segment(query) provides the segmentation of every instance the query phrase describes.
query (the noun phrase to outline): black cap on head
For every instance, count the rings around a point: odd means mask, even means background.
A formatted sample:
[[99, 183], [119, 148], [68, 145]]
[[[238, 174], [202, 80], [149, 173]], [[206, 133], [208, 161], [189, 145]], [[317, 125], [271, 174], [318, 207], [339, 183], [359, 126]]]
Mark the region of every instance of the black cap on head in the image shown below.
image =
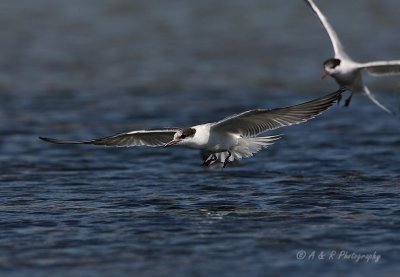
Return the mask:
[[338, 66], [339, 64], [340, 66], [341, 61], [340, 59], [332, 58], [327, 60], [322, 64], [325, 66], [330, 68], [334, 68]]
[[180, 138], [192, 137], [196, 133], [196, 129], [192, 128], [185, 128], [187, 129], [183, 129]]

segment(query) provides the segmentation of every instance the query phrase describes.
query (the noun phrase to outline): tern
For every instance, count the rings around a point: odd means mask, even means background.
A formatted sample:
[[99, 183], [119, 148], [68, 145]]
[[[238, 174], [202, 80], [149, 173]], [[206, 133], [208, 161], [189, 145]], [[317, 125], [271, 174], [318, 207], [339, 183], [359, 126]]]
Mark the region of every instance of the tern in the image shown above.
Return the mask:
[[342, 94], [346, 89], [342, 88], [337, 91], [323, 97], [304, 103], [288, 107], [272, 109], [256, 109], [233, 115], [216, 122], [208, 123], [194, 126], [187, 128], [167, 128], [139, 130], [122, 133], [106, 137], [88, 140], [76, 141], [61, 140], [43, 137], [38, 137], [47, 142], [59, 144], [87, 144], [122, 147], [145, 146], [149, 146], [153, 147], [162, 146], [166, 147], [174, 145], [181, 145], [190, 148], [199, 149], [203, 160], [203, 166], [208, 166], [217, 162], [222, 163], [224, 168], [230, 162], [250, 157], [262, 149], [271, 145], [281, 137], [281, 135], [276, 135], [260, 137], [258, 135], [265, 132], [282, 127], [305, 122], [315, 117], [325, 111], [335, 102], [340, 100]]
[[389, 75], [400, 74], [400, 60], [384, 61], [377, 61], [362, 63], [355, 62], [347, 55], [341, 42], [340, 41], [336, 32], [330, 24], [328, 20], [312, 0], [304, 0], [318, 17], [323, 26], [326, 30], [333, 46], [334, 54], [334, 58], [327, 59], [323, 64], [324, 68], [324, 72], [322, 78], [329, 76], [333, 77], [339, 85], [341, 87], [347, 87], [352, 92], [344, 104], [345, 107], [349, 106], [352, 97], [354, 92], [358, 93], [359, 92], [363, 93], [373, 102], [378, 106], [387, 112], [392, 114], [394, 113], [377, 100], [366, 85], [364, 83], [362, 79], [362, 71], [365, 70], [372, 76], [385, 76]]

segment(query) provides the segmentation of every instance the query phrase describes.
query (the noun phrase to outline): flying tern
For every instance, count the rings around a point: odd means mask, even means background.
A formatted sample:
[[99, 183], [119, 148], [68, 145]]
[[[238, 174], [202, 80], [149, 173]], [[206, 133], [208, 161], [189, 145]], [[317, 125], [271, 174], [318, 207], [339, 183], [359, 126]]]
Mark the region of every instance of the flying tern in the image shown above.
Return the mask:
[[334, 52], [334, 57], [326, 60], [323, 64], [324, 68], [324, 72], [322, 78], [329, 76], [333, 77], [341, 87], [347, 87], [352, 92], [348, 99], [346, 100], [344, 105], [347, 107], [349, 105], [354, 92], [362, 92], [373, 102], [378, 106], [387, 112], [392, 114], [394, 113], [377, 100], [366, 85], [364, 83], [362, 79], [362, 71], [365, 70], [372, 76], [385, 76], [389, 75], [400, 74], [400, 60], [384, 61], [377, 61], [362, 63], [355, 62], [347, 55], [342, 44], [339, 39], [337, 34], [327, 19], [314, 2], [313, 0], [305, 0], [305, 1], [317, 16], [330, 37]]
[[38, 137], [45, 141], [58, 144], [87, 144], [122, 147], [145, 146], [149, 146], [153, 147], [162, 146], [166, 147], [174, 145], [180, 145], [195, 149], [199, 149], [203, 160], [203, 166], [208, 166], [217, 162], [222, 163], [224, 168], [230, 162], [252, 156], [263, 148], [271, 145], [282, 136], [276, 135], [260, 137], [258, 135], [265, 132], [282, 127], [305, 122], [317, 116], [330, 107], [336, 101], [340, 101], [344, 88], [325, 96], [305, 103], [287, 107], [272, 109], [256, 109], [233, 115], [216, 122], [208, 123], [194, 126], [187, 128], [167, 128], [140, 130], [121, 133], [107, 137], [78, 141], [61, 140], [43, 137]]

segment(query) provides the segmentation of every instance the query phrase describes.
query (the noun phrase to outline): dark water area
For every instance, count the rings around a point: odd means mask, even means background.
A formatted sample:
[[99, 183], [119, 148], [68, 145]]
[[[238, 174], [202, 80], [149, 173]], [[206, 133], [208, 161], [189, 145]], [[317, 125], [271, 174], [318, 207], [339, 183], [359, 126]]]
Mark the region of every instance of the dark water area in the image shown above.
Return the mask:
[[[303, 102], [336, 90], [336, 84], [331, 80], [320, 81], [321, 62], [332, 54], [328, 38], [316, 19], [302, 1], [283, 5], [281, 1], [56, 1], [19, 2], [3, 1], [0, 5], [0, 70], [0, 275], [8, 276], [287, 276], [300, 274], [318, 276], [395, 276], [399, 274], [400, 240], [400, 119], [387, 114], [361, 95], [356, 95], [348, 109], [336, 105], [319, 117], [307, 123], [278, 130], [285, 138], [252, 157], [228, 168], [202, 168], [198, 151], [181, 148], [115, 148], [51, 145], [38, 140], [38, 136], [78, 139], [92, 138], [135, 129], [171, 126], [188, 126], [217, 120], [232, 114], [255, 108], [274, 108]], [[350, 54], [357, 60], [400, 59], [398, 1], [363, 1], [320, 3], [321, 8], [332, 21]], [[394, 108], [398, 107], [400, 78], [365, 78], [378, 98]]]

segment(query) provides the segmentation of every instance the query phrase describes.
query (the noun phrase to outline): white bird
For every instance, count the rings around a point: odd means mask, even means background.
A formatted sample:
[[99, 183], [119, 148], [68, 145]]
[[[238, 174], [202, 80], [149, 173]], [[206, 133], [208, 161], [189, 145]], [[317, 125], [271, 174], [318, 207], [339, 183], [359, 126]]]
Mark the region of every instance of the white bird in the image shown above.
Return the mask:
[[304, 103], [283, 108], [271, 109], [257, 109], [230, 116], [217, 122], [209, 123], [193, 126], [189, 128], [167, 128], [132, 131], [96, 139], [79, 141], [67, 141], [42, 137], [38, 138], [48, 142], [60, 144], [88, 144], [123, 147], [142, 146], [163, 146], [180, 145], [195, 149], [199, 149], [203, 159], [203, 165], [208, 166], [217, 161], [223, 163], [223, 168], [230, 162], [252, 156], [263, 148], [273, 144], [277, 140], [281, 137], [280, 135], [257, 137], [261, 133], [282, 127], [304, 122], [318, 115], [330, 107], [335, 101], [339, 101], [345, 89], [340, 90], [323, 97]]
[[362, 92], [372, 101], [381, 108], [387, 112], [392, 114], [394, 113], [378, 101], [364, 83], [362, 79], [361, 71], [365, 69], [371, 76], [384, 76], [396, 74], [400, 74], [400, 60], [384, 61], [376, 61], [364, 63], [359, 63], [354, 61], [345, 53], [344, 48], [339, 39], [337, 34], [324, 15], [312, 0], [304, 0], [306, 2], [317, 16], [329, 35], [334, 51], [334, 57], [327, 60], [323, 63], [324, 71], [322, 78], [329, 76], [333, 77], [341, 87], [347, 87], [352, 92], [348, 99], [344, 102], [346, 107], [350, 104], [353, 92]]

